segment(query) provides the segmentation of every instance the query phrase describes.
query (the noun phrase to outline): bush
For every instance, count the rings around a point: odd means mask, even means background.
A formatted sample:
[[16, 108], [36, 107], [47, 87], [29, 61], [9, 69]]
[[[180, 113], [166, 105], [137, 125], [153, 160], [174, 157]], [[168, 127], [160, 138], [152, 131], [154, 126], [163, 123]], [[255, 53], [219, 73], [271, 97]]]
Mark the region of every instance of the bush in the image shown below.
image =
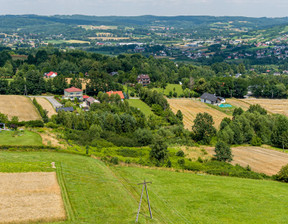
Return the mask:
[[180, 166], [183, 167], [185, 164], [185, 160], [184, 159], [180, 159], [177, 161]]
[[232, 155], [231, 150], [228, 144], [227, 144], [224, 142], [220, 141], [216, 143], [215, 150], [216, 155], [215, 155], [217, 160], [220, 161], [226, 162], [227, 160], [228, 162], [232, 161]]
[[257, 137], [259, 136], [254, 135], [251, 140], [251, 145], [254, 146], [261, 146], [262, 142], [261, 138]]
[[286, 182], [288, 182], [288, 164], [284, 166], [283, 166], [280, 171], [279, 171], [277, 175], [274, 176], [276, 180]]
[[119, 164], [119, 161], [118, 157], [112, 157], [110, 161], [112, 164], [117, 165]]
[[54, 129], [54, 128], [58, 128], [58, 125], [52, 122], [47, 122], [49, 123], [46, 123], [45, 127], [46, 125], [46, 127]]
[[30, 120], [32, 121], [27, 121], [25, 124], [26, 127], [44, 127], [44, 122], [40, 120]]
[[180, 151], [176, 152], [176, 156], [180, 157], [184, 157], [185, 155], [183, 151], [182, 150], [178, 150]]

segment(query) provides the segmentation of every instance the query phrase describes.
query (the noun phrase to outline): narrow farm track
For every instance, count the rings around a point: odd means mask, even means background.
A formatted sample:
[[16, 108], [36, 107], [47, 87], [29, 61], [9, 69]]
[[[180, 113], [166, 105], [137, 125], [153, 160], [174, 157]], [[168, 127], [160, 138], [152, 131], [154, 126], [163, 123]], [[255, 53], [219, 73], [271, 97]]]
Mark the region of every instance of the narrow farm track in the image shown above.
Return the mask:
[[41, 105], [43, 109], [48, 111], [48, 117], [51, 118], [53, 114], [54, 115], [57, 114], [51, 103], [45, 98], [43, 97], [35, 97], [37, 102]]
[[176, 113], [180, 109], [183, 115], [183, 121], [185, 128], [191, 130], [191, 126], [192, 127], [197, 114], [206, 112], [212, 116], [215, 123], [214, 127], [218, 128], [223, 118], [228, 117], [232, 117], [222, 112], [212, 108], [206, 105], [206, 104], [194, 99], [167, 99], [173, 112]]
[[[238, 147], [232, 148], [233, 159], [232, 164], [238, 164], [244, 167], [248, 165], [250, 166], [253, 171], [267, 174], [268, 175], [273, 175], [277, 174], [282, 167], [283, 166], [287, 164], [288, 164], [288, 154], [282, 152], [264, 148], [260, 147], [244, 146], [240, 146], [242, 147]], [[215, 149], [210, 147], [205, 150], [210, 154], [213, 155], [215, 154], [214, 150]]]

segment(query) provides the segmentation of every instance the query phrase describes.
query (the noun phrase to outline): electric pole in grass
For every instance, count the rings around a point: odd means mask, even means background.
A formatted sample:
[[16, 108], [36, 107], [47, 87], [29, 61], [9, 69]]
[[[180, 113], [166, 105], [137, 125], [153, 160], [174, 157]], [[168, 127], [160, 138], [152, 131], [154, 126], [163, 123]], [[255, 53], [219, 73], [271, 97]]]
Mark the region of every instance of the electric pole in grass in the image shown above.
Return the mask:
[[150, 205], [149, 197], [148, 193], [147, 184], [151, 183], [152, 185], [152, 182], [146, 182], [145, 179], [143, 183], [136, 184], [139, 185], [143, 185], [142, 190], [142, 191], [139, 204], [137, 215], [136, 220], [137, 223], [138, 221], [139, 214], [140, 212], [142, 199], [144, 190], [145, 187], [146, 192], [147, 200], [149, 208], [150, 216], [151, 220], [152, 218], [152, 213]]

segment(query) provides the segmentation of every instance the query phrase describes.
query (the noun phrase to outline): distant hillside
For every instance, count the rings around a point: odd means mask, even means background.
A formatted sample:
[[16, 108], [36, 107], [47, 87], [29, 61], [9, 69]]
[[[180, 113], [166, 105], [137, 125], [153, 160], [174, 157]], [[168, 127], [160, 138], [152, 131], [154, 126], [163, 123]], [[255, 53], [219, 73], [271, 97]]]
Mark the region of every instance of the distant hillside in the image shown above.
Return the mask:
[[127, 17], [121, 16], [95, 16], [73, 15], [70, 16], [66, 15], [44, 16], [32, 15], [2, 15], [0, 18], [0, 30], [15, 30], [23, 28], [29, 28], [37, 26], [58, 25], [70, 25], [74, 26], [81, 25], [109, 25], [138, 26], [136, 25], [146, 26], [159, 25], [178, 26], [183, 28], [205, 26], [217, 23], [226, 23], [233, 22], [234, 27], [246, 27], [250, 29], [261, 28], [288, 23], [288, 17], [280, 18], [268, 18], [234, 17], [196, 16], [175, 16], [171, 17], [165, 16], [154, 16], [150, 15], [140, 16], [131, 16]]

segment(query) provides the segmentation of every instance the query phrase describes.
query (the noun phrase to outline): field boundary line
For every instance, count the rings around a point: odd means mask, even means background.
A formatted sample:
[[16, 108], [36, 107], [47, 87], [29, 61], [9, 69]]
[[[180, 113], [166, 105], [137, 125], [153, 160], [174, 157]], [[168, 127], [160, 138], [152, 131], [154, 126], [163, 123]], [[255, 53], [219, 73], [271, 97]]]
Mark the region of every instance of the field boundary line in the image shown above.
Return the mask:
[[62, 171], [62, 163], [60, 162], [61, 163], [56, 163], [56, 172], [58, 181], [61, 189], [61, 193], [64, 204], [64, 208], [66, 212], [67, 218], [70, 221], [75, 221], [75, 213], [73, 208], [70, 202], [70, 200], [69, 196], [67, 192], [67, 189], [64, 177]]

